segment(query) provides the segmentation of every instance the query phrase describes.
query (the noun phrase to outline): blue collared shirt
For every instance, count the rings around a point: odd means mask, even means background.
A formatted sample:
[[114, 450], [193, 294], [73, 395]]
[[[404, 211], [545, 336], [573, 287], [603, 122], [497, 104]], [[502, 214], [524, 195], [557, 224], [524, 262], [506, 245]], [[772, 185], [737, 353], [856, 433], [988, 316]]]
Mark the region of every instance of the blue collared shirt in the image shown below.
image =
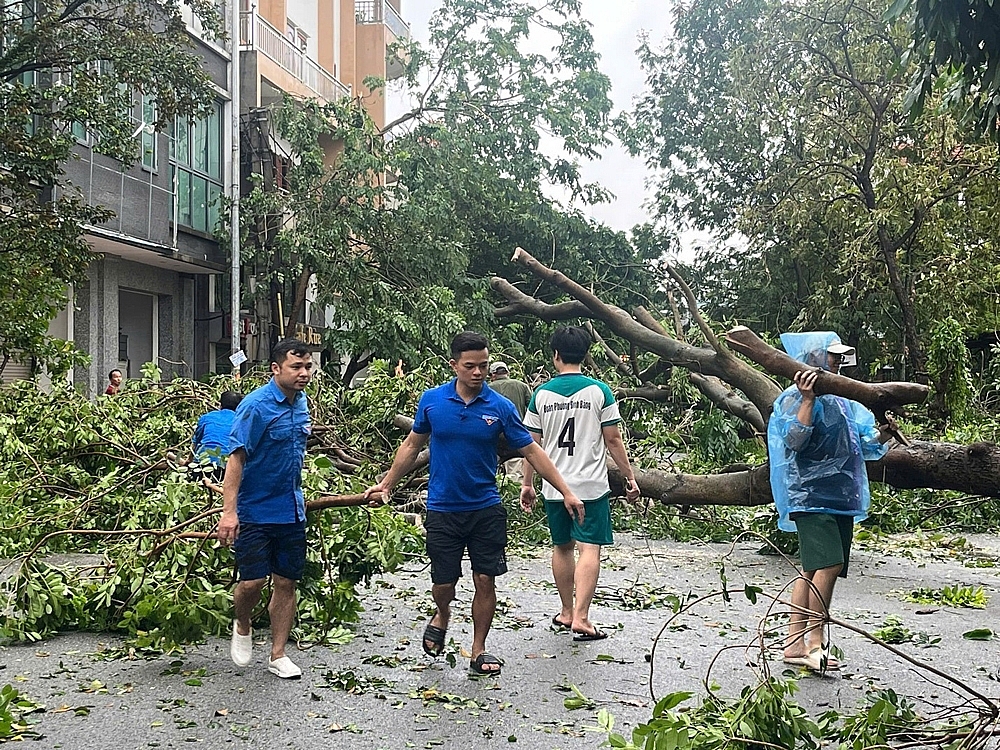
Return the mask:
[[237, 408], [230, 437], [230, 450], [245, 449], [246, 458], [237, 500], [237, 514], [240, 522], [281, 524], [305, 521], [305, 508], [301, 480], [307, 438], [311, 429], [307, 400], [304, 393], [297, 394], [291, 402], [272, 379], [269, 383], [253, 391], [242, 400]]
[[480, 393], [468, 405], [457, 393], [455, 379], [436, 388], [425, 391], [421, 396], [412, 430], [419, 434], [430, 434], [430, 476], [426, 506], [428, 510], [451, 512], [480, 510], [502, 502], [496, 484], [498, 440], [502, 433], [509, 447], [517, 451], [532, 443], [532, 437], [525, 429], [514, 404], [484, 384]]
[[194, 453], [196, 457], [204, 456], [217, 465], [223, 465], [227, 456], [232, 452], [230, 445], [230, 434], [236, 412], [230, 409], [221, 409], [204, 414], [200, 417], [192, 441]]

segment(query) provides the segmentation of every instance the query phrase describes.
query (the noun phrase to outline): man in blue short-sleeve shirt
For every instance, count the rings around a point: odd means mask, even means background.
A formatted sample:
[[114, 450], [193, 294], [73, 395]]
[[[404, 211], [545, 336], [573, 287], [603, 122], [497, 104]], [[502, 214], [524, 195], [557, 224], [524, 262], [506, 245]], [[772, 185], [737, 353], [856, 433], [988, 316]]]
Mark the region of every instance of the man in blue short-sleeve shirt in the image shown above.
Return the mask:
[[305, 506], [301, 480], [307, 438], [311, 429], [307, 400], [303, 391], [311, 379], [313, 365], [309, 348], [301, 341], [290, 339], [279, 342], [272, 350], [271, 381], [247, 395], [237, 408], [230, 436], [231, 453], [226, 467], [223, 512], [216, 532], [221, 543], [233, 544], [240, 578], [234, 593], [235, 616], [231, 642], [231, 657], [238, 666], [247, 666], [252, 658], [251, 615], [269, 576], [273, 584], [269, 608], [272, 642], [268, 670], [282, 679], [301, 678], [301, 671], [284, 653], [295, 612], [296, 583], [302, 576], [306, 552]]
[[498, 440], [502, 434], [510, 447], [520, 452], [544, 478], [561, 491], [567, 510], [583, 521], [583, 503], [572, 493], [548, 457], [527, 433], [513, 404], [489, 388], [484, 382], [489, 362], [487, 342], [483, 335], [468, 331], [456, 336], [451, 345], [451, 366], [456, 376], [452, 381], [422, 394], [411, 432], [401, 446], [390, 469], [382, 481], [366, 490], [366, 498], [380, 492], [384, 503], [395, 484], [413, 468], [418, 454], [430, 442], [430, 476], [427, 499], [426, 542], [431, 564], [432, 594], [437, 610], [423, 632], [423, 650], [436, 657], [445, 649], [445, 639], [458, 580], [462, 574], [462, 557], [467, 548], [471, 564], [475, 591], [472, 608], [474, 634], [469, 668], [481, 675], [499, 675], [503, 662], [486, 651], [486, 640], [496, 608], [495, 577], [506, 572], [506, 514], [496, 484]]
[[217, 474], [214, 479], [223, 480], [226, 459], [231, 452], [230, 437], [236, 409], [243, 397], [239, 392], [225, 391], [220, 396], [220, 408], [206, 413], [199, 418], [192, 440], [192, 454], [195, 460], [206, 459], [212, 463]]

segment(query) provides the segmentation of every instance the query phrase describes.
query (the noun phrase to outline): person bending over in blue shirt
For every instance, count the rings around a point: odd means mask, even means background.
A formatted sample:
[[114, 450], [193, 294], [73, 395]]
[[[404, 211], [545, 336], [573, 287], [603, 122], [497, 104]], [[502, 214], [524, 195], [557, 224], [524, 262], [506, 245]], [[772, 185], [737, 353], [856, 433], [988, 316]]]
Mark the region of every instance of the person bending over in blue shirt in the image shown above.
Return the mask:
[[567, 485], [547, 455], [526, 431], [512, 402], [493, 391], [484, 381], [489, 363], [487, 340], [483, 335], [466, 330], [452, 340], [450, 365], [456, 378], [422, 394], [412, 428], [382, 481], [366, 489], [365, 498], [380, 492], [382, 501], [387, 503], [393, 486], [412, 469], [421, 450], [430, 443], [430, 475], [427, 500], [426, 545], [431, 564], [432, 594], [437, 610], [423, 632], [423, 650], [434, 657], [443, 651], [458, 579], [462, 576], [462, 557], [467, 548], [471, 562], [475, 592], [472, 605], [473, 635], [470, 669], [478, 674], [499, 675], [503, 662], [486, 651], [486, 640], [496, 609], [495, 577], [506, 573], [506, 514], [496, 484], [498, 439], [503, 434], [509, 447], [520, 452], [538, 472], [562, 494], [567, 511], [582, 523], [585, 507]]
[[282, 679], [298, 679], [302, 672], [284, 653], [295, 612], [297, 582], [302, 576], [306, 554], [306, 515], [301, 480], [307, 438], [311, 429], [307, 400], [303, 391], [311, 379], [313, 364], [309, 348], [301, 341], [287, 338], [272, 348], [271, 381], [247, 395], [237, 408], [230, 438], [232, 451], [227, 462], [223, 493], [223, 512], [216, 534], [223, 545], [233, 544], [240, 580], [234, 592], [235, 616], [231, 641], [231, 659], [239, 666], [247, 666], [252, 658], [251, 614], [270, 575], [273, 593], [269, 604], [272, 643], [268, 670]]
[[242, 394], [232, 391], [226, 391], [221, 394], [219, 409], [206, 413], [199, 418], [192, 440], [192, 452], [194, 460], [207, 459], [217, 468], [212, 478], [217, 481], [223, 478], [226, 459], [231, 452], [230, 443], [230, 434], [235, 416], [235, 411], [243, 398]]

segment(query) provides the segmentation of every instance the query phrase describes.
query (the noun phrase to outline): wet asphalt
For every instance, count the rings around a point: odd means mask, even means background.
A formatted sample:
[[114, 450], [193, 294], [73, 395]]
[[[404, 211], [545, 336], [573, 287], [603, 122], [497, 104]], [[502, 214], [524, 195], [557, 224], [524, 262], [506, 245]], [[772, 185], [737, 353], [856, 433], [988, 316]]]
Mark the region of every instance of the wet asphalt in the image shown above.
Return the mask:
[[[73, 750], [159, 748], [456, 748], [505, 746], [542, 750], [599, 747], [606, 735], [598, 729], [599, 711], [607, 711], [624, 734], [649, 717], [656, 698], [680, 689], [703, 695], [708, 681], [728, 695], [755, 681], [763, 663], [774, 674], [794, 676], [801, 687], [796, 699], [814, 711], [861, 706], [870, 692], [886, 686], [912, 698], [920, 711], [960, 702], [964, 689], [918, 668], [852, 632], [835, 627], [832, 638], [846, 656], [841, 672], [822, 677], [783, 667], [774, 631], [781, 630], [780, 608], [770, 601], [793, 576], [782, 559], [756, 554], [757, 544], [723, 545], [652, 541], [621, 534], [607, 554], [592, 619], [611, 634], [607, 640], [579, 644], [549, 622], [559, 607], [544, 551], [510, 558], [510, 573], [498, 580], [499, 610], [487, 645], [505, 663], [501, 677], [475, 678], [469, 674], [471, 579], [463, 577], [448, 634], [450, 659], [424, 656], [419, 637], [431, 610], [428, 571], [419, 567], [381, 578], [362, 593], [366, 608], [354, 639], [345, 645], [288, 651], [305, 672], [302, 680], [283, 682], [266, 671], [266, 631], [258, 632], [254, 664], [241, 670], [228, 661], [228, 641], [213, 639], [177, 655], [148, 659], [101, 659], [95, 654], [121, 644], [104, 634], [72, 633], [37, 644], [10, 646], [0, 651], [0, 684], [10, 683], [46, 709], [28, 716], [39, 747]], [[881, 545], [891, 552], [856, 550], [851, 577], [838, 585], [832, 614], [861, 629], [875, 629], [895, 614], [919, 641], [896, 647], [988, 696], [996, 696], [1000, 642], [966, 640], [962, 632], [996, 625], [1000, 596], [1000, 568], [965, 566], [978, 550], [978, 565], [987, 565], [1000, 551], [996, 538], [982, 536], [949, 547], [908, 536]], [[985, 610], [914, 604], [901, 599], [904, 591], [958, 584], [981, 586], [993, 597]], [[718, 593], [723, 563], [731, 596], [728, 602]], [[691, 605], [671, 620], [673, 596]], [[755, 605], [743, 594], [747, 584], [762, 588]], [[579, 708], [566, 707], [565, 698], [579, 698], [573, 687], [586, 699]]]

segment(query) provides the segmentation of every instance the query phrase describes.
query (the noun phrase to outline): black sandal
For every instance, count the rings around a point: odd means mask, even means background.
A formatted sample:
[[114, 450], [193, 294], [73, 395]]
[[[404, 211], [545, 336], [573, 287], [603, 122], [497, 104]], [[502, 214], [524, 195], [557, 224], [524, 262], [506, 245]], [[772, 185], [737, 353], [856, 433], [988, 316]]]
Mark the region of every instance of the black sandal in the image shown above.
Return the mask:
[[[422, 645], [424, 652], [428, 655], [436, 657], [440, 655], [445, 649], [445, 641], [447, 629], [438, 627], [428, 623], [423, 633], [422, 640]], [[427, 646], [432, 643], [434, 647]]]
[[[486, 652], [484, 652], [470, 661], [470, 669], [478, 675], [491, 676], [500, 676], [503, 663], [500, 659]], [[497, 665], [498, 669], [487, 669], [484, 665]]]

